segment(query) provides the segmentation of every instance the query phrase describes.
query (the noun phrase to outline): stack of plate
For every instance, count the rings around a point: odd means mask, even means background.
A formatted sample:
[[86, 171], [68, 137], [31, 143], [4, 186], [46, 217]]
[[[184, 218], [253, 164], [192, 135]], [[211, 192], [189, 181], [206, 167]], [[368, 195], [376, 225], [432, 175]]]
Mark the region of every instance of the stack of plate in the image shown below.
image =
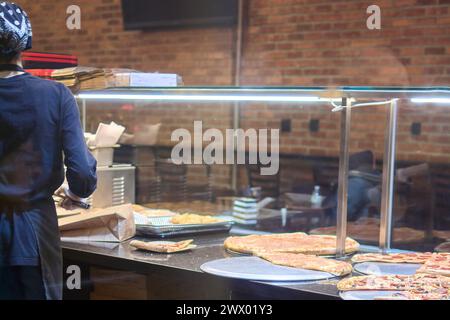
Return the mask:
[[251, 198], [240, 198], [234, 201], [233, 210], [233, 217], [235, 222], [239, 224], [249, 225], [253, 225], [257, 223], [257, 219], [259, 212], [256, 199]]

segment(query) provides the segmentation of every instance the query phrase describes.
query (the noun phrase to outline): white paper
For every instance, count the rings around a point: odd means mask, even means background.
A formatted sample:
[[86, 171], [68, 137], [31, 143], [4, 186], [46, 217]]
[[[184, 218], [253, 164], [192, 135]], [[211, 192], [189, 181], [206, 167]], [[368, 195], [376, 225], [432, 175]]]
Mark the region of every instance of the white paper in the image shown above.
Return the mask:
[[130, 86], [133, 87], [174, 87], [178, 86], [178, 75], [174, 74], [150, 73], [130, 73]]
[[109, 124], [100, 123], [98, 128], [94, 139], [93, 146], [98, 147], [111, 147], [117, 144], [121, 136], [125, 132], [125, 127], [124, 127], [113, 122]]

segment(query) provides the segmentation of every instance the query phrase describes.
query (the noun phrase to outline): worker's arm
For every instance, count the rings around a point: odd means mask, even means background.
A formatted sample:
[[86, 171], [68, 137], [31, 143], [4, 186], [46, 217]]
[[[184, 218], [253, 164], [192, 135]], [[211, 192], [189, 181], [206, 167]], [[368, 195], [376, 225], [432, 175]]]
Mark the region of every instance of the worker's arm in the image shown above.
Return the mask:
[[68, 89], [64, 87], [62, 103], [62, 145], [65, 158], [64, 162], [67, 169], [66, 176], [71, 193], [76, 196], [82, 198], [87, 198], [95, 191], [97, 182], [96, 169], [96, 161], [89, 151], [85, 142], [84, 135], [81, 125], [78, 107], [74, 97]]

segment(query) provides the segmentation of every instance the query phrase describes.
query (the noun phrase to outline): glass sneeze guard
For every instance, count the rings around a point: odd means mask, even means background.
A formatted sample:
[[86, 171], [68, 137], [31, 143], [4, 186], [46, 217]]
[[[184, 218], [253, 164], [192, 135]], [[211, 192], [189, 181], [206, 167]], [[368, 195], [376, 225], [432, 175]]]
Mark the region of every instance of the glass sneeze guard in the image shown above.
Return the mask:
[[[436, 104], [444, 106], [450, 106], [450, 87], [444, 87], [239, 87], [178, 87], [176, 88], [118, 88], [103, 90], [97, 90], [81, 92], [75, 96], [81, 104], [83, 124], [86, 125], [86, 102], [93, 101], [177, 101], [195, 102], [199, 101], [226, 102], [235, 103], [237, 107], [244, 102], [306, 103], [304, 104], [325, 103], [330, 104], [330, 111], [341, 112], [340, 121], [340, 138], [339, 169], [337, 199], [337, 224], [336, 228], [337, 242], [337, 255], [342, 257], [345, 253], [345, 240], [347, 236], [347, 210], [348, 190], [350, 129], [352, 121], [352, 112], [354, 108], [385, 105], [388, 109], [384, 146], [380, 219], [379, 247], [384, 252], [391, 250], [392, 234], [392, 215], [393, 208], [396, 144], [396, 135], [399, 100], [408, 100], [419, 107], [425, 107], [429, 104]], [[235, 129], [238, 123], [234, 123]]]

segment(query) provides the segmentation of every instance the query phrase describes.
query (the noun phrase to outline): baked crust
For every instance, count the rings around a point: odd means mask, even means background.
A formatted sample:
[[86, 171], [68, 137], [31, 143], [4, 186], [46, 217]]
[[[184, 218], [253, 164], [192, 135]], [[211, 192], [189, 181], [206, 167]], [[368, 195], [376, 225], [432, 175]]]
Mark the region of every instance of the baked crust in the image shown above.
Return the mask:
[[268, 261], [274, 264], [284, 266], [302, 269], [321, 271], [325, 272], [330, 273], [337, 276], [342, 276], [352, 273], [352, 266], [347, 262], [324, 258], [311, 255], [292, 253], [259, 252], [255, 254], [263, 259]]

